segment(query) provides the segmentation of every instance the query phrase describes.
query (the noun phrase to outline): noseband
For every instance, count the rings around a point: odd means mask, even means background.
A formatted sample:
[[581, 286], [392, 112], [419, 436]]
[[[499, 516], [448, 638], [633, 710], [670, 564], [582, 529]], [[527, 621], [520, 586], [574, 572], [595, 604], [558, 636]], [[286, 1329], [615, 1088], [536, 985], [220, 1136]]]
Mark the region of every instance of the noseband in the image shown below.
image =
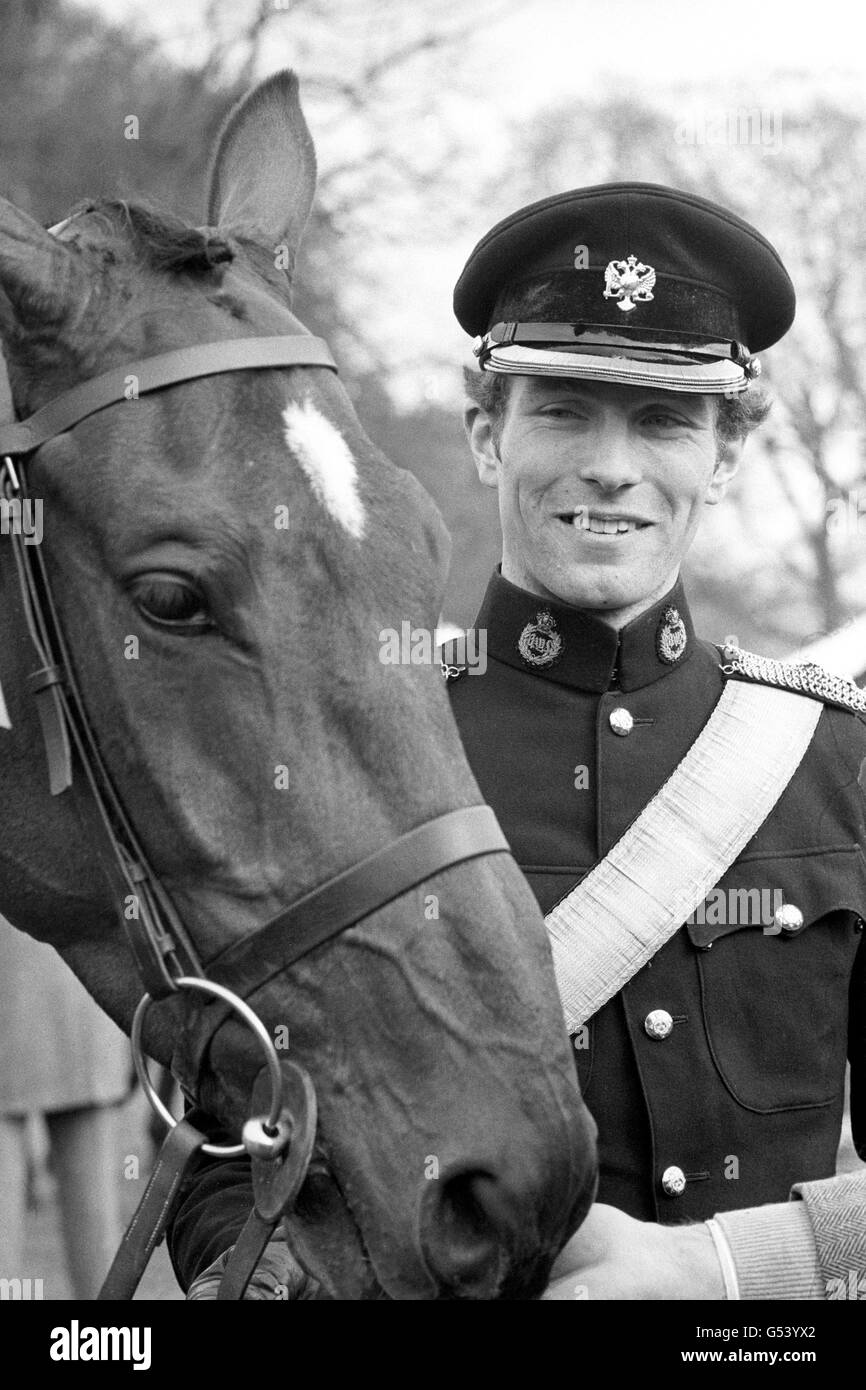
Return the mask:
[[[119, 877], [124, 905], [120, 916], [146, 991], [132, 1022], [133, 1057], [146, 1094], [170, 1127], [169, 1138], [99, 1298], [129, 1299], [166, 1221], [170, 1200], [191, 1160], [201, 1150], [225, 1157], [251, 1153], [256, 1207], [241, 1239], [243, 1266], [229, 1271], [230, 1296], [241, 1297], [262, 1248], [303, 1183], [315, 1136], [315, 1096], [310, 1079], [298, 1064], [278, 1058], [271, 1037], [245, 999], [314, 949], [444, 870], [480, 856], [511, 852], [491, 809], [483, 804], [457, 809], [422, 824], [297, 900], [245, 939], [228, 947], [204, 968], [170, 898], [150, 864], [103, 759], [73, 667], [40, 546], [28, 546], [20, 529], [12, 526], [10, 536], [26, 623], [38, 662], [27, 682], [36, 702], [47, 757], [51, 795], [59, 796], [73, 784], [73, 747], [103, 825]], [[307, 367], [337, 369], [326, 342], [309, 334], [219, 341], [184, 348], [126, 364], [64, 392], [27, 419], [0, 424], [0, 494], [10, 505], [27, 500], [26, 463], [38, 448], [101, 410], [195, 378], [242, 370]], [[141, 1043], [144, 1016], [151, 1003], [183, 990], [207, 994], [208, 1000], [185, 1025], [182, 1085], [195, 1095], [208, 1048], [218, 1030], [232, 1014], [242, 1017], [262, 1045], [266, 1062], [254, 1089], [254, 1102], [264, 1109], [246, 1123], [240, 1145], [210, 1146], [186, 1121], [176, 1122], [160, 1103], [150, 1082]]]

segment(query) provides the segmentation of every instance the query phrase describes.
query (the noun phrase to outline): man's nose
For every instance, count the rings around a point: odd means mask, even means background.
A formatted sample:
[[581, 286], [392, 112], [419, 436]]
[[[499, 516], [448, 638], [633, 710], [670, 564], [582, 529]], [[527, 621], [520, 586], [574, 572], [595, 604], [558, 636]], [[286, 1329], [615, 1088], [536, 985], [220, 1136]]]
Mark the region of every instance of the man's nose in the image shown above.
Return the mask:
[[594, 483], [605, 492], [611, 492], [640, 482], [643, 476], [639, 453], [626, 425], [613, 422], [599, 427], [592, 441], [588, 441], [587, 453], [578, 470], [581, 478]]

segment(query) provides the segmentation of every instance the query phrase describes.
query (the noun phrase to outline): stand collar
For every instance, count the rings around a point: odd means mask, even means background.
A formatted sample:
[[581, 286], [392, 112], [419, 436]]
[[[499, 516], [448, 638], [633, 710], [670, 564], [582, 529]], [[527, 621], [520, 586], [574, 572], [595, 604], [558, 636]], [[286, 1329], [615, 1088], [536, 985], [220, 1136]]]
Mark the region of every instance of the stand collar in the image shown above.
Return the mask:
[[697, 646], [693, 627], [681, 580], [656, 604], [618, 631], [582, 610], [560, 602], [543, 599], [506, 581], [497, 570], [491, 579], [474, 627], [487, 632], [487, 654], [513, 667], [558, 683], [597, 693], [610, 689], [633, 690], [653, 683], [689, 661]]

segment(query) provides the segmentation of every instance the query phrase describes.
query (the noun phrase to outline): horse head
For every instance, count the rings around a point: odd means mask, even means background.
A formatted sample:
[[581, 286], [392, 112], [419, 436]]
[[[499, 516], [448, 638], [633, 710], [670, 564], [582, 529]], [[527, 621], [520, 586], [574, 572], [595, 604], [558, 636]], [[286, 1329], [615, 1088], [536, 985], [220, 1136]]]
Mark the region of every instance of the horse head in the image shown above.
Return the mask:
[[[438, 666], [381, 662], [380, 634], [405, 622], [433, 632], [445, 582], [448, 536], [431, 500], [412, 476], [389, 463], [366, 438], [338, 377], [323, 364], [219, 372], [139, 394], [132, 371], [122, 398], [53, 435], [24, 459], [30, 495], [42, 505], [41, 553], [98, 753], [175, 916], [206, 972], [292, 903], [431, 818], [481, 802], [451, 718]], [[310, 1271], [340, 1296], [447, 1297], [532, 1296], [593, 1196], [592, 1126], [579, 1098], [542, 920], [528, 886], [507, 854], [483, 855], [436, 874], [284, 968], [263, 972], [246, 993], [257, 1014], [308, 1071], [318, 1092], [320, 1183], [286, 1218], [288, 1238]], [[231, 115], [219, 139], [210, 180], [208, 227], [194, 228], [131, 202], [87, 203], [51, 234], [9, 203], [0, 204], [0, 326], [18, 418], [110, 370], [194, 345], [307, 334], [291, 311], [291, 275], [315, 186], [315, 157], [291, 74], [280, 74], [258, 87]], [[118, 919], [116, 877], [85, 778], [52, 796], [29, 681], [34, 656], [5, 536], [0, 539], [0, 673], [12, 728], [0, 729], [0, 908], [16, 926], [53, 943], [103, 1006], [128, 1032], [142, 985]], [[248, 1031], [228, 1014], [202, 1033], [203, 1001], [170, 995], [149, 1009], [144, 1041], [231, 1130], [246, 1120], [260, 1057]]]

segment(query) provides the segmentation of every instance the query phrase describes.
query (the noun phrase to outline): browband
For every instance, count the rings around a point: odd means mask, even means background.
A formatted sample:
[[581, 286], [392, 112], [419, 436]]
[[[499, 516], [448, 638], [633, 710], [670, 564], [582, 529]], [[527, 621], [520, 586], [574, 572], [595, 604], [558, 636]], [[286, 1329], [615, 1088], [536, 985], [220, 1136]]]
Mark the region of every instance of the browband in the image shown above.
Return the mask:
[[187, 380], [236, 370], [298, 366], [327, 368], [336, 372], [336, 365], [325, 340], [306, 334], [224, 340], [184, 347], [127, 364], [84, 382], [61, 394], [25, 420], [0, 424], [0, 456], [15, 456], [29, 453], [103, 408]]

